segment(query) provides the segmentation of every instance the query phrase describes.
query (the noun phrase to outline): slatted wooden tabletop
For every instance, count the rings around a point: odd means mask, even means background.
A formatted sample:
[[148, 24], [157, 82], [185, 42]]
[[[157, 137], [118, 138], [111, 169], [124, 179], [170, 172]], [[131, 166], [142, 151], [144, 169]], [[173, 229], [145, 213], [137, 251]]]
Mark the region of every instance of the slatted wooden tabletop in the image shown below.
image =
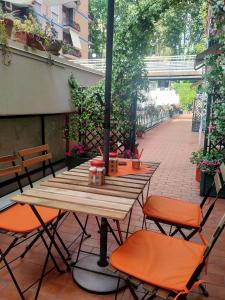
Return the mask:
[[19, 195], [13, 197], [12, 200], [21, 203], [25, 203], [33, 205], [37, 205], [69, 211], [77, 212], [119, 220], [124, 220], [139, 196], [142, 192], [159, 165], [159, 163], [144, 162], [149, 166], [149, 172], [144, 174], [130, 175], [119, 177], [110, 177], [106, 176], [104, 186], [92, 186], [88, 184], [88, 169], [91, 163], [87, 162], [71, 170], [58, 175], [54, 178], [44, 181], [36, 188], [30, 189]]

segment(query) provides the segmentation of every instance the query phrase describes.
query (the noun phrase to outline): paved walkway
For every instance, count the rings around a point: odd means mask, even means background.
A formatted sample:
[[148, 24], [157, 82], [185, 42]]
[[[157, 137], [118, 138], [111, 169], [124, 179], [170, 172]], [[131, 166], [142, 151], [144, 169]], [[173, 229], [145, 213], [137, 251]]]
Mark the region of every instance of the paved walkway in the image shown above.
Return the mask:
[[[157, 127], [146, 134], [144, 138], [139, 140], [140, 146], [144, 148], [143, 159], [162, 162], [161, 163], [153, 178], [151, 184], [151, 192], [175, 197], [192, 201], [199, 203], [201, 199], [199, 196], [199, 185], [195, 180], [195, 168], [189, 161], [190, 153], [198, 148], [198, 135], [191, 132], [191, 121], [189, 116], [182, 116], [181, 118], [172, 120]], [[39, 297], [40, 300], [98, 300], [110, 300], [114, 299], [114, 295], [103, 296], [88, 294], [77, 287], [73, 282], [70, 274], [59, 275], [53, 270], [46, 278]], [[208, 275], [206, 276], [207, 288], [210, 294], [209, 300], [225, 300], [225, 233], [223, 233], [213, 252], [209, 261]], [[20, 282], [24, 287], [33, 280], [37, 279], [41, 266], [45, 251], [40, 243], [39, 245], [32, 250], [23, 261], [17, 261], [12, 265]], [[19, 300], [13, 285], [10, 283], [10, 279], [5, 271], [0, 271], [0, 300]], [[225, 200], [219, 200], [213, 213], [205, 227], [205, 233], [207, 237], [212, 233], [218, 220], [225, 211]], [[98, 252], [99, 236], [97, 232], [96, 222], [93, 217], [89, 223], [88, 230], [92, 233], [92, 237], [85, 241], [85, 249], [89, 251]], [[68, 244], [73, 240], [74, 236], [79, 229], [76, 227], [69, 217], [60, 230]], [[132, 221], [132, 230], [140, 229], [142, 220], [142, 214], [141, 209], [137, 205], [134, 210]], [[191, 300], [201, 300], [206, 299], [200, 294], [194, 292], [187, 298]], [[123, 291], [120, 295], [119, 300], [133, 300], [128, 291]], [[113, 239], [109, 237], [109, 251], [113, 250], [116, 246]], [[34, 295], [34, 290], [27, 292], [27, 299], [33, 299]], [[0, 237], [1, 247], [7, 242], [7, 237]], [[74, 244], [71, 250], [76, 252], [77, 244]], [[150, 225], [152, 230], [156, 230], [154, 226]]]

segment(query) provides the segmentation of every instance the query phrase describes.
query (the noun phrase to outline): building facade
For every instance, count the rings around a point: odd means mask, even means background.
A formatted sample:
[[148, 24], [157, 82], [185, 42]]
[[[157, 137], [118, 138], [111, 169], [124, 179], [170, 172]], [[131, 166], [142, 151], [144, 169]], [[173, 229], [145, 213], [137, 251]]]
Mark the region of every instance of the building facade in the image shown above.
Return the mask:
[[9, 3], [5, 2], [5, 9], [9, 11], [12, 10], [16, 10], [20, 12], [18, 16], [22, 17], [32, 11], [36, 17], [38, 21], [44, 29], [46, 23], [51, 21], [57, 33], [58, 39], [63, 41], [67, 44], [71, 46], [70, 50], [67, 55], [69, 59], [71, 55], [72, 57], [85, 59], [88, 58], [89, 46], [89, 24], [91, 20], [89, 16], [88, 4], [88, 0], [76, 1], [70, 1], [62, 5], [50, 6], [45, 5], [41, 0], [30, 1], [32, 3], [28, 6], [16, 5]]

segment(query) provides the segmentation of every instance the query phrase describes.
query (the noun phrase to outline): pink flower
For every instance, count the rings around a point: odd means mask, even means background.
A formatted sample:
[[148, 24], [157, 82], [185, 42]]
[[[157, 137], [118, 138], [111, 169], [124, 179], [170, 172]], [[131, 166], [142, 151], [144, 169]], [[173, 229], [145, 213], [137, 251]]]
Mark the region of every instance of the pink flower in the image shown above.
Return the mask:
[[66, 152], [64, 155], [67, 157], [71, 157], [72, 156], [72, 152], [70, 151]]

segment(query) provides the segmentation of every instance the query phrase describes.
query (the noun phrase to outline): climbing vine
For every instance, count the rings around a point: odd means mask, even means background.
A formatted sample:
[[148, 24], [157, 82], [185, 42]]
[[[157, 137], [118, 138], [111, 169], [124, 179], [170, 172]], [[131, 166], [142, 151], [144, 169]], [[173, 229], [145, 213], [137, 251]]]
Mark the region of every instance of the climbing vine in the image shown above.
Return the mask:
[[225, 70], [225, 11], [225, 5], [223, 0], [215, 1], [211, 5], [212, 12], [210, 32], [211, 38], [213, 40], [213, 44], [218, 46], [215, 54], [209, 55], [206, 62], [207, 70], [205, 78], [206, 80], [206, 90], [212, 102], [209, 124], [207, 139], [208, 139], [208, 151], [216, 150], [219, 156], [223, 155], [223, 159], [225, 162]]

